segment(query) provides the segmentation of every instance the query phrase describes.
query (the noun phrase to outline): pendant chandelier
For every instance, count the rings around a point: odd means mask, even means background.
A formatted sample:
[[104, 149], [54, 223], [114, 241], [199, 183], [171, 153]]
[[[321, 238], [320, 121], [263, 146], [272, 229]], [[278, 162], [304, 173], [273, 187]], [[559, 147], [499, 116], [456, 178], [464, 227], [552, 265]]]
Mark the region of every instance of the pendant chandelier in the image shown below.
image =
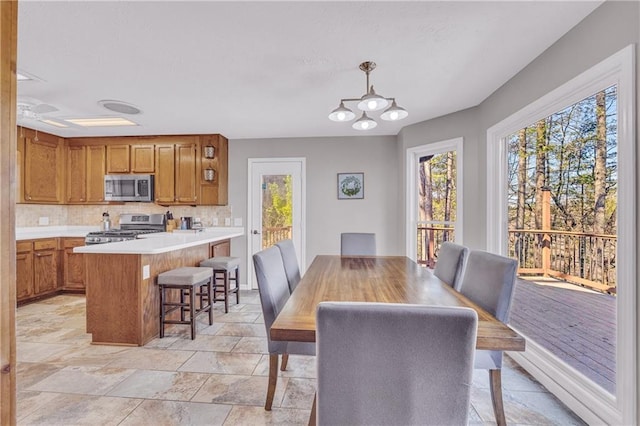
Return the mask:
[[376, 67], [376, 63], [369, 61], [360, 64], [359, 67], [366, 75], [366, 92], [361, 98], [347, 98], [341, 99], [339, 106], [329, 114], [329, 119], [338, 122], [344, 122], [353, 120], [356, 116], [353, 111], [343, 105], [346, 102], [357, 102], [357, 108], [363, 112], [361, 117], [352, 124], [352, 127], [357, 130], [369, 130], [377, 127], [377, 122], [368, 116], [366, 112], [378, 111], [390, 106], [379, 116], [384, 120], [391, 121], [395, 121], [403, 119], [407, 117], [408, 113], [404, 108], [400, 107], [396, 104], [395, 98], [386, 98], [376, 93], [372, 85], [369, 84], [369, 75]]

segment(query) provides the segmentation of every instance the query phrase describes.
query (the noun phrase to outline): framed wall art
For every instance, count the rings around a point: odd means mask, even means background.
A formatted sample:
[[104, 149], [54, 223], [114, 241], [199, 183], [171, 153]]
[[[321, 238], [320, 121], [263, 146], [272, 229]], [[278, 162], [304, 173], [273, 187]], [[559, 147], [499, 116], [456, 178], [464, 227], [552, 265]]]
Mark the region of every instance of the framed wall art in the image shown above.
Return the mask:
[[338, 173], [337, 178], [337, 185], [338, 199], [364, 199], [364, 173]]

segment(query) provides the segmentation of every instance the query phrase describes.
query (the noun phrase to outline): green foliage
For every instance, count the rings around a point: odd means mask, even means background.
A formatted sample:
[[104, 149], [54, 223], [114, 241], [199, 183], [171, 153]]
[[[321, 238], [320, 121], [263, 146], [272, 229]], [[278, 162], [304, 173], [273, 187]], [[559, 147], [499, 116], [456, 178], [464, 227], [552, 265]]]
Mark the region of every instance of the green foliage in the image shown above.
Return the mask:
[[276, 176], [269, 176], [265, 177], [265, 186], [263, 196], [263, 227], [283, 227], [292, 225], [292, 179], [290, 175], [278, 175]]

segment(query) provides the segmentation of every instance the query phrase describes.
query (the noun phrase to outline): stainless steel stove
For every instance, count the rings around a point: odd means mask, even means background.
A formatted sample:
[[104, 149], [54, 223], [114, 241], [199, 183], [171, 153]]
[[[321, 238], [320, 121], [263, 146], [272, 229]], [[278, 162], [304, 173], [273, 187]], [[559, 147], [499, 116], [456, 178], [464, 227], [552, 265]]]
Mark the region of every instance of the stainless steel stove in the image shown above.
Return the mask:
[[85, 236], [85, 245], [125, 241], [136, 239], [138, 235], [159, 232], [164, 232], [166, 229], [166, 222], [164, 214], [122, 214], [120, 217], [120, 229], [114, 229], [107, 231], [103, 231], [91, 232]]

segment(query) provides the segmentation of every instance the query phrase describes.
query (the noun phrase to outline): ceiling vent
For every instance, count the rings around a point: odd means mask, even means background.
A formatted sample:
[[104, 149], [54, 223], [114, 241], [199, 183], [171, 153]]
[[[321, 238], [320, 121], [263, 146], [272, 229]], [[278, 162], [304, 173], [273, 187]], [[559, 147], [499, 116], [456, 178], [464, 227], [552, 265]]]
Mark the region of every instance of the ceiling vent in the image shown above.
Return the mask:
[[106, 109], [119, 113], [124, 114], [134, 115], [139, 114], [142, 112], [139, 108], [131, 104], [125, 102], [114, 100], [102, 100], [97, 103]]

